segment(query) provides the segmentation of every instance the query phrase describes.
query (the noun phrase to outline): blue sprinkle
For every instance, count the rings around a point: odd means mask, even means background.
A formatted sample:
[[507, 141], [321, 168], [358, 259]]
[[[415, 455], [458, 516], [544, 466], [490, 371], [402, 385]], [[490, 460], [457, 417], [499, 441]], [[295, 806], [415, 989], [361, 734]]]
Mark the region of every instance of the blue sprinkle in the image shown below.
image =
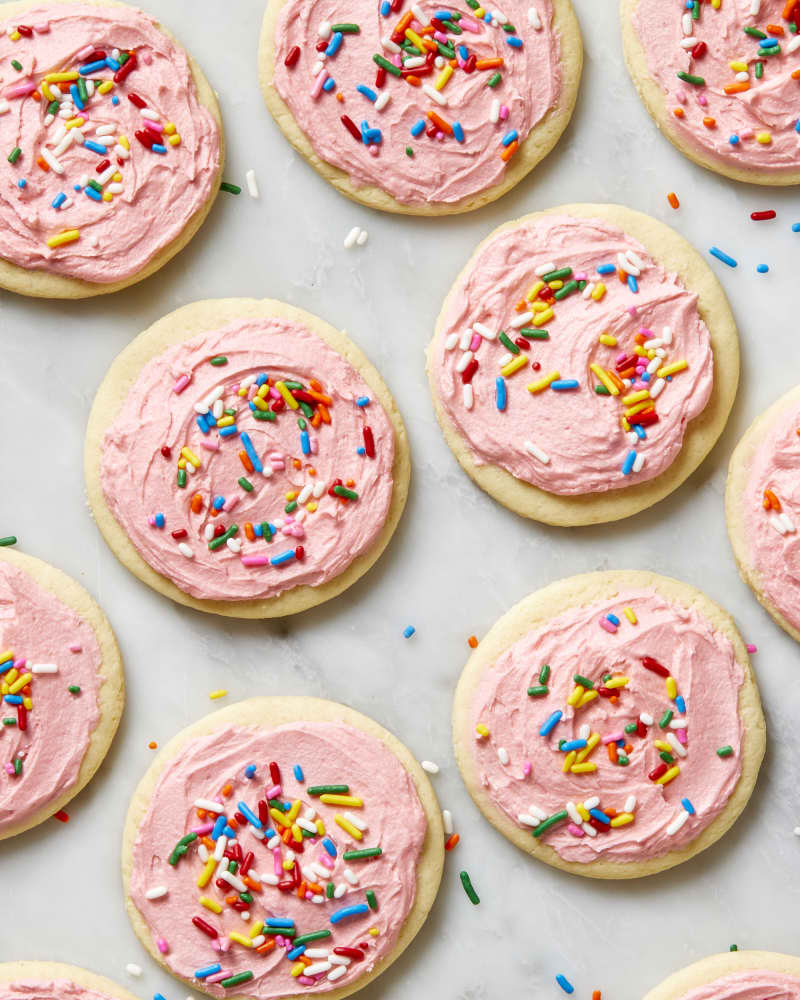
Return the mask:
[[263, 530], [260, 523], [254, 523], [253, 528], [254, 534], [258, 537], [263, 537]]
[[295, 549], [290, 549], [270, 559], [270, 564], [274, 566], [282, 565], [289, 562], [295, 558]]
[[264, 840], [267, 842], [272, 839], [277, 835], [275, 830], [269, 827], [265, 832]]
[[85, 139], [83, 143], [84, 147], [100, 155], [106, 155], [107, 151], [107, 146], [92, 140]]
[[79, 192], [82, 190], [81, 185], [76, 183], [77, 184], [73, 185], [73, 189], [74, 191]]
[[645, 383], [650, 381], [651, 379], [651, 374], [647, 372], [643, 372], [641, 376], [641, 381], [645, 382]]
[[273, 927], [289, 929], [294, 928], [295, 924], [294, 920], [290, 918], [285, 918], [269, 917], [265, 922], [268, 927]]
[[360, 407], [365, 407], [369, 405], [370, 401], [370, 397], [366, 396], [362, 396], [356, 400], [356, 404]]
[[375, 91], [363, 84], [359, 84], [357, 87], [357, 91], [366, 97], [370, 101], [374, 103], [377, 99], [377, 95]]
[[163, 528], [165, 524], [165, 517], [163, 513], [160, 512], [155, 515], [154, 521], [155, 520], [156, 527]]
[[332, 924], [336, 924], [345, 919], [352, 916], [358, 916], [369, 912], [369, 906], [365, 903], [345, 907], [333, 912], [329, 919]]
[[619, 617], [612, 613], [608, 613], [606, 617], [609, 622], [618, 627], [621, 623]]
[[79, 68], [80, 75], [85, 76], [91, 75], [100, 71], [106, 67], [106, 59], [102, 59], [89, 63], [85, 64]]
[[561, 710], [557, 710], [551, 714], [542, 726], [540, 730], [540, 736], [548, 736], [561, 719], [563, 714]]
[[119, 105], [119, 97], [115, 95], [112, 98], [112, 103], [115, 107]]
[[556, 981], [565, 993], [570, 994], [574, 993], [574, 987], [566, 978], [563, 974], [558, 974], [556, 977]]
[[636, 277], [631, 274], [627, 274], [627, 282], [628, 286], [632, 293], [637, 294], [638, 292], [638, 283]]
[[464, 133], [463, 128], [460, 122], [456, 121], [452, 123], [453, 135], [459, 143], [464, 143]]
[[517, 49], [522, 48], [523, 43], [519, 37], [511, 35], [507, 35], [506, 40], [508, 45]]
[[328, 77], [323, 84], [323, 90], [329, 93], [334, 89], [336, 85], [335, 81], [332, 77]]
[[151, 147], [151, 151], [161, 155], [165, 155], [167, 151], [165, 146], [158, 143], [154, 143]]
[[250, 764], [245, 768], [244, 773], [246, 778], [252, 779], [256, 773], [257, 768], [255, 764]]
[[238, 802], [238, 809], [245, 817], [250, 824], [260, 830], [263, 829], [263, 825], [259, 819], [247, 805], [245, 802]]
[[220, 429], [218, 434], [222, 437], [226, 437], [233, 436], [238, 434], [238, 428], [234, 425], [230, 425]]
[[630, 450], [627, 454], [622, 466], [622, 470], [623, 475], [630, 475], [638, 453], [634, 450]]
[[389, 0], [383, 0], [380, 7], [380, 12], [382, 17], [388, 17], [391, 12], [391, 5]]
[[301, 441], [301, 450], [304, 455], [311, 455], [311, 447], [308, 432], [304, 430], [305, 431], [301, 431], [300, 437]]
[[469, 54], [467, 47], [464, 45], [459, 45], [457, 49], [458, 54], [462, 61], [467, 61]]
[[227, 818], [223, 815], [219, 815], [214, 825], [211, 835], [212, 840], [216, 841], [223, 832], [227, 824]]
[[414, 137], [418, 137], [425, 129], [425, 121], [422, 119], [420, 119], [412, 125], [410, 131]]
[[688, 798], [685, 797], [681, 799], [681, 803], [685, 810], [691, 815], [695, 815], [695, 810], [693, 805]]
[[197, 424], [203, 434], [206, 435], [210, 432], [210, 429], [205, 415], [201, 414], [197, 414], [195, 418]]
[[306, 949], [306, 945], [302, 945], [293, 949], [287, 953], [287, 959], [292, 961], [300, 956], [305, 953]]
[[67, 197], [65, 193], [61, 192], [53, 199], [52, 204], [53, 208], [57, 209], [65, 202]]
[[800, 118], [796, 121], [795, 129], [798, 132], [800, 132]]
[[619, 749], [623, 749], [625, 746], [625, 739], [621, 739], [617, 741], [616, 740], [616, 744]]
[[505, 135], [501, 141], [501, 144], [506, 147], [510, 145], [514, 141], [518, 139], [518, 134], [517, 130], [511, 130]]
[[597, 808], [589, 810], [591, 816], [598, 820], [606, 825], [610, 825], [610, 817], [608, 816], [599, 809]]
[[263, 472], [263, 465], [255, 450], [250, 437], [245, 431], [240, 436], [240, 440], [254, 468], [254, 470], [260, 473]]
[[259, 387], [268, 381], [268, 377], [266, 373], [260, 373], [256, 379], [255, 384]]
[[497, 408], [500, 412], [504, 412], [506, 410], [507, 402], [507, 388], [505, 379], [501, 376], [496, 377], [496, 402]]
[[23, 702], [23, 697], [20, 695], [14, 695], [8, 694], [4, 696], [5, 703], [16, 705], [21, 705]]
[[588, 744], [586, 739], [577, 739], [576, 740], [566, 741], [558, 748], [563, 752], [569, 752], [575, 750], [579, 750], [585, 748]]
[[686, 710], [686, 706], [685, 701], [682, 695], [676, 695], [675, 702], [676, 706], [681, 714], [685, 714]]
[[632, 429], [636, 435], [639, 440], [646, 440], [646, 434], [643, 427], [639, 424], [635, 424], [637, 425], [633, 425]]
[[302, 768], [299, 764], [295, 764], [293, 768], [294, 778], [299, 782], [304, 782], [304, 774]]
[[768, 265], [764, 264], [759, 264], [757, 267], [757, 272], [761, 274], [768, 273], [769, 269]]
[[153, 1000], [165, 1000], [165, 999], [162, 994], [158, 993], [157, 993], [155, 994], [154, 995]]
[[617, 267], [613, 264], [604, 264], [597, 267], [597, 272], [602, 275], [615, 273]]
[[410, 638], [415, 634], [416, 630], [414, 627], [409, 625], [404, 630], [402, 635], [406, 638]]
[[337, 848], [329, 837], [324, 837], [322, 841], [322, 845], [330, 856], [335, 858], [337, 855]]
[[223, 833], [229, 841], [236, 838], [236, 832], [228, 825], [226, 820], [226, 824], [223, 829]]
[[195, 978], [202, 979], [221, 971], [221, 966], [218, 962], [214, 964], [195, 971]]
[[484, 14], [483, 20], [488, 23], [491, 23], [492, 19], [492, 14], [488, 12]]
[[20, 178], [17, 183], [19, 188], [21, 189], [25, 188], [27, 184], [27, 180], [23, 178]]
[[556, 391], [563, 391], [578, 388], [579, 384], [578, 380], [572, 379], [558, 379], [550, 383], [550, 389]]
[[795, 232], [800, 232], [800, 223], [796, 223], [792, 224], [792, 231]]
[[769, 48], [777, 46], [778, 42], [777, 38], [768, 37], [764, 39], [759, 40], [760, 47], [765, 48]]
[[740, 140], [738, 134], [732, 134], [729, 138], [729, 144], [735, 146], [739, 144]]
[[70, 93], [73, 99], [73, 101], [78, 110], [83, 110], [85, 106], [84, 102], [81, 100], [79, 92], [76, 84], [72, 84], [70, 87]]
[[359, 446], [356, 450], [358, 455], [363, 456], [366, 454], [366, 450], [364, 446]]
[[206, 422], [209, 428], [217, 426], [217, 420], [210, 411], [205, 415]]
[[433, 17], [438, 20], [443, 21], [449, 21], [451, 18], [451, 12], [447, 10], [439, 10], [433, 13]]
[[715, 246], [712, 246], [709, 251], [710, 254], [733, 269], [738, 266], [736, 260]]
[[111, 57], [106, 57], [105, 62], [106, 66], [112, 70], [112, 71], [117, 72], [121, 68], [121, 64], [116, 60]]
[[329, 44], [325, 51], [326, 56], [330, 57], [335, 55], [338, 51], [342, 43], [343, 37], [342, 32], [335, 32], [332, 36]]
[[212, 502], [212, 506], [217, 510], [221, 510], [224, 506], [225, 502], [225, 497], [220, 495], [214, 498]]
[[84, 190], [85, 195], [89, 197], [98, 202], [102, 201], [102, 197], [100, 193], [95, 190], [94, 188], [87, 186]]

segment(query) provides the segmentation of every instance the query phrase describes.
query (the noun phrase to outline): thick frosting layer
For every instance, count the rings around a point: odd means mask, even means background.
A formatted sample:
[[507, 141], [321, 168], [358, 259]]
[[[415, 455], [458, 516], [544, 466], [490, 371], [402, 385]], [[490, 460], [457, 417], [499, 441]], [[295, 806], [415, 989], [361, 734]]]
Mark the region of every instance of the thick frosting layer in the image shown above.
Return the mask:
[[736, 972], [694, 989], [685, 994], [681, 1000], [766, 1000], [798, 1000], [800, 996], [800, 979], [770, 969], [754, 969]]
[[137, 273], [161, 250], [178, 237], [192, 217], [212, 195], [220, 157], [219, 129], [211, 113], [200, 105], [186, 54], [158, 28], [153, 19], [136, 9], [75, 4], [36, 7], [24, 13], [24, 24], [15, 19], [0, 21], [0, 139], [5, 153], [0, 160], [0, 254], [20, 267], [98, 283], [121, 281]]
[[[540, 0], [535, 9], [519, 0], [506, 0], [502, 13], [491, 8], [488, 15], [477, 4], [451, 5], [364, 2], [332, 3], [327, 0], [288, 0], [281, 10], [276, 27], [274, 85], [319, 157], [349, 174], [353, 186], [377, 185], [403, 204], [455, 203], [501, 182], [508, 162], [536, 125], [557, 106], [561, 93], [560, 36], [553, 26], [552, 0]], [[337, 32], [337, 22], [346, 22], [347, 31]], [[341, 119], [346, 116], [356, 135]]]
[[800, 142], [795, 127], [798, 119], [796, 74], [800, 73], [800, 40], [795, 33], [800, 17], [800, 5], [787, 5], [784, 0], [726, 0], [722, 3], [697, 3], [697, 18], [681, 0], [640, 0], [633, 18], [634, 27], [644, 49], [650, 73], [666, 93], [673, 127], [688, 146], [725, 164], [765, 172], [796, 170], [800, 164]]
[[672, 604], [651, 589], [626, 591], [618, 597], [567, 610], [542, 628], [534, 629], [505, 651], [479, 682], [472, 704], [472, 719], [477, 729], [473, 752], [480, 780], [494, 805], [569, 862], [639, 862], [685, 847], [722, 812], [740, 777], [743, 727], [738, 712], [738, 695], [745, 676], [730, 641], [695, 610]]
[[498, 465], [517, 478], [555, 494], [572, 495], [602, 492], [650, 480], [668, 468], [679, 453], [688, 423], [704, 409], [713, 388], [713, 359], [708, 330], [698, 313], [697, 296], [659, 266], [642, 245], [606, 221], [551, 214], [530, 220], [498, 234], [483, 246], [449, 298], [433, 360], [439, 400], [477, 465]]
[[109, 996], [68, 980], [25, 980], [24, 982], [0, 983], [0, 1000], [60, 1000], [67, 996], [72, 1000], [112, 1000]]
[[800, 628], [800, 539], [796, 528], [800, 513], [800, 482], [797, 477], [800, 466], [800, 405], [793, 405], [780, 414], [759, 444], [748, 466], [746, 491], [743, 500], [750, 560], [758, 578], [758, 587], [793, 627]]
[[[0, 685], [2, 726], [0, 730], [0, 833], [16, 826], [75, 785], [92, 734], [99, 721], [98, 694], [102, 679], [98, 673], [102, 656], [92, 627], [25, 572], [7, 562], [0, 562]], [[69, 687], [76, 687], [81, 690], [71, 693]]]
[[[225, 979], [251, 971], [244, 993], [262, 1000], [303, 992], [327, 992], [369, 972], [392, 951], [416, 895], [416, 867], [426, 834], [426, 818], [413, 783], [398, 759], [376, 738], [344, 724], [311, 722], [283, 725], [270, 732], [254, 727], [229, 727], [188, 742], [160, 776], [134, 845], [130, 895], [171, 970], [179, 976], [197, 978], [197, 986], [218, 997], [226, 994]], [[227, 883], [219, 877], [232, 858], [239, 857], [238, 874]], [[172, 847], [189, 834], [186, 853], [176, 858]], [[350, 852], [381, 848], [371, 857], [350, 857]], [[219, 966], [220, 970], [198, 977], [196, 971]], [[319, 787], [334, 785], [333, 801]], [[218, 813], [202, 807], [219, 801]], [[268, 814], [266, 798], [274, 804]]]
[[145, 365], [104, 438], [101, 470], [105, 500], [141, 555], [152, 567], [193, 597], [231, 601], [274, 597], [298, 584], [319, 585], [337, 576], [374, 543], [388, 515], [393, 485], [394, 436], [391, 420], [358, 371], [316, 334], [296, 322], [275, 318], [236, 321], [223, 330], [201, 335], [169, 348]]

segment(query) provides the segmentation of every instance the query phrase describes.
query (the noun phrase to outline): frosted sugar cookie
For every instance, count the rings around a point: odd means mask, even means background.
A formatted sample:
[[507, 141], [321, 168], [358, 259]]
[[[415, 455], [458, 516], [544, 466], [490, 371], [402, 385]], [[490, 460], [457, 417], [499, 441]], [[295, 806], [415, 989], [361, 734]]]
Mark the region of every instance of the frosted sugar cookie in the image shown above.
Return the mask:
[[798, 1000], [800, 996], [800, 959], [794, 956], [760, 951], [734, 951], [708, 957], [670, 976], [647, 994], [644, 1000], [752, 1000], [757, 997], [780, 997], [784, 1000]]
[[36, 960], [0, 963], [0, 1000], [136, 1000], [133, 994], [104, 977], [75, 966], [55, 962]]
[[252, 698], [211, 715], [183, 731], [164, 748], [138, 787], [126, 821], [123, 848], [123, 875], [129, 915], [137, 934], [155, 959], [177, 978], [215, 997], [235, 994], [263, 1000], [321, 993], [334, 998], [344, 997], [366, 985], [396, 959], [419, 931], [436, 896], [443, 864], [443, 831], [440, 813], [427, 776], [406, 748], [375, 722], [341, 705], [315, 698]]
[[0, 840], [29, 829], [61, 810], [92, 778], [107, 753], [119, 723], [124, 699], [124, 683], [119, 651], [111, 627], [99, 607], [80, 585], [50, 565], [4, 547], [0, 552]]
[[730, 616], [691, 585], [643, 571], [616, 571], [570, 577], [530, 595], [500, 619], [470, 657], [457, 687], [453, 717], [455, 755], [471, 795], [490, 822], [517, 846], [554, 867], [590, 877], [631, 878], [668, 869], [711, 845], [730, 828], [751, 795], [765, 747], [765, 727], [758, 693], [744, 645]]
[[188, 243], [205, 218], [217, 194], [224, 155], [224, 140], [217, 101], [202, 71], [160, 24], [138, 9], [117, 3], [54, 0], [0, 5], [0, 263], [0, 287], [31, 296], [76, 298], [116, 291], [155, 272]]
[[268, 0], [260, 44], [260, 81], [267, 105], [284, 134], [303, 157], [340, 192], [368, 206], [396, 212], [437, 215], [472, 210], [500, 196], [521, 180], [555, 145], [569, 120], [576, 100], [582, 64], [581, 35], [569, 0], [504, 1], [503, 10], [471, 0], [442, 6], [428, 1], [412, 4], [399, 0], [329, 4], [299, 0]]
[[714, 445], [725, 424], [738, 384], [739, 353], [736, 329], [725, 295], [707, 265], [683, 238], [657, 220], [615, 205], [569, 205], [524, 217], [498, 228], [478, 246], [445, 300], [428, 353], [428, 372], [436, 413], [450, 448], [475, 482], [503, 504], [522, 515], [553, 524], [572, 525], [614, 520], [637, 512], [665, 497], [690, 475]]

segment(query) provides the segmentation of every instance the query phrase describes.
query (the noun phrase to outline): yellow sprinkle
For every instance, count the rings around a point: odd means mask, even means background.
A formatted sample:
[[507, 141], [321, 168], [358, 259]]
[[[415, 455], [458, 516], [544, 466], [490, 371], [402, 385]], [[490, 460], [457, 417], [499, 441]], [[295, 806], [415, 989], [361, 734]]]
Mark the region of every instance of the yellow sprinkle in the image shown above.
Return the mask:
[[295, 499], [298, 495], [296, 491], [290, 491], [285, 494], [286, 501], [291, 501]]
[[187, 465], [186, 459], [182, 458], [180, 458], [177, 464], [179, 469], [185, 469]]
[[65, 124], [65, 128], [70, 129], [81, 126], [85, 123], [85, 119], [81, 117], [75, 117], [77, 118], [69, 119]]
[[599, 733], [593, 733], [587, 741], [587, 746], [578, 752], [576, 763], [583, 763], [590, 754], [591, 754], [598, 744], [601, 738]]
[[251, 926], [249, 931], [249, 935], [251, 939], [257, 937], [261, 932], [263, 925], [263, 921], [257, 919]]
[[677, 685], [674, 677], [671, 676], [665, 679], [665, 683], [668, 696], [671, 700], [675, 700], [677, 696]]
[[585, 807], [583, 803], [576, 804], [576, 808], [579, 814], [584, 821], [584, 822], [588, 822], [591, 817], [588, 811]]
[[684, 370], [688, 367], [688, 363], [685, 359], [660, 368], [656, 373], [658, 378], [665, 378], [670, 375], [672, 375]]
[[622, 398], [623, 405], [627, 406], [631, 406], [650, 397], [649, 390], [645, 389], [630, 394]]
[[526, 295], [526, 299], [529, 301], [533, 300], [539, 292], [544, 286], [544, 282], [539, 279], [532, 287]]
[[111, 202], [113, 199], [113, 194], [109, 191], [104, 191], [102, 197], [104, 202]]
[[647, 352], [642, 345], [636, 345], [633, 350], [635, 354], [636, 354], [640, 357], [648, 357]]
[[262, 397], [256, 395], [252, 401], [256, 408], [261, 411], [265, 411], [269, 410], [269, 407]]
[[617, 387], [611, 380], [601, 366], [595, 363], [590, 363], [590, 370], [594, 373], [602, 385], [606, 388], [610, 395], [615, 396], [619, 394], [619, 390]]
[[270, 386], [265, 382], [259, 387], [255, 395], [263, 399], [268, 394]]
[[41, 88], [42, 92], [49, 102], [51, 102], [56, 99], [54, 95], [50, 89], [46, 81], [42, 81]]
[[318, 505], [316, 501], [311, 501], [306, 504], [306, 510], [312, 513], [318, 509]]
[[289, 824], [286, 823], [284, 814], [273, 806], [269, 810], [272, 817], [281, 827], [286, 828]]
[[607, 681], [604, 682], [604, 686], [610, 689], [620, 688], [626, 686], [629, 682], [629, 678], [625, 676], [620, 676], [611, 678]]
[[564, 282], [559, 279], [555, 279], [547, 283], [549, 288], [554, 291], [560, 290], [564, 286]]
[[119, 140], [119, 145], [126, 150], [130, 150], [130, 143], [126, 135], [120, 135]]
[[625, 410], [624, 415], [627, 420], [639, 413], [651, 407], [652, 404], [650, 400], [645, 401], [637, 404]]
[[75, 241], [79, 239], [79, 230], [75, 229], [67, 230], [55, 236], [51, 237], [47, 240], [47, 245], [51, 248], [55, 248], [68, 243]]
[[303, 838], [301, 829], [297, 823], [293, 823], [291, 827], [293, 839], [294, 839], [295, 843], [302, 843]]
[[570, 769], [575, 762], [577, 753], [574, 749], [566, 754], [562, 768], [562, 773], [568, 773]]
[[631, 426], [627, 419], [623, 415], [620, 420], [621, 426], [624, 432], [628, 432], [631, 430]]
[[624, 614], [631, 624], [636, 625], [638, 622], [637, 616], [631, 607], [627, 606], [624, 609]]
[[579, 709], [584, 706], [598, 697], [598, 692], [595, 690], [585, 690], [581, 699], [578, 705]]
[[654, 740], [654, 746], [658, 749], [662, 751], [672, 753], [674, 748], [666, 741], [657, 739], [658, 740]]
[[356, 840], [362, 840], [363, 836], [362, 832], [356, 828], [353, 824], [344, 817], [337, 813], [334, 818], [336, 823]]
[[9, 36], [11, 40], [16, 42], [17, 41], [21, 38], [21, 34], [18, 31], [14, 30]]
[[204, 888], [208, 883], [213, 875], [217, 866], [217, 862], [213, 857], [209, 859], [197, 881], [197, 888]]
[[375, 937], [379, 936], [380, 930], [376, 927], [371, 927], [368, 932], [371, 936]]
[[285, 814], [287, 825], [294, 823], [299, 814], [302, 803], [300, 800], [295, 800], [289, 810]]
[[537, 327], [544, 325], [544, 324], [554, 317], [554, 313], [551, 308], [547, 308], [544, 312], [538, 313], [533, 319], [533, 325]]
[[113, 176], [112, 178], [114, 182], [119, 183], [122, 181], [123, 177], [121, 173], [120, 172], [116, 172]]
[[442, 90], [445, 85], [448, 81], [453, 72], [453, 68], [447, 63], [435, 83], [435, 90]]
[[476, 724], [476, 732], [480, 738], [488, 738], [490, 732], [488, 728], [483, 724]]
[[285, 871], [291, 871], [294, 866], [294, 861], [286, 860], [281, 863]]
[[252, 948], [253, 946], [252, 940], [239, 932], [233, 931], [229, 933], [229, 938], [235, 942], [240, 944], [248, 948]]
[[528, 361], [527, 355], [521, 354], [500, 369], [502, 375], [507, 377], [512, 375], [521, 369], [527, 366]]
[[722, 0], [712, 0], [712, 8], [718, 10], [721, 6]]
[[659, 778], [655, 781], [658, 784], [664, 785], [670, 782], [680, 774], [680, 766], [675, 765]]
[[240, 397], [244, 397], [248, 394], [249, 390], [249, 389], [245, 387], [243, 387], [238, 390], [237, 389], [237, 393]]
[[746, 62], [738, 61], [733, 61], [729, 63], [729, 68], [735, 72], [749, 72], [748, 66]]
[[599, 342], [607, 346], [613, 347], [617, 346], [618, 342], [617, 338], [612, 335], [604, 333], [599, 336]]
[[23, 705], [27, 711], [31, 711], [33, 707], [33, 703], [31, 698], [26, 695], [23, 699]]
[[46, 82], [51, 83], [70, 82], [79, 80], [79, 73], [75, 71], [71, 72], [56, 72], [48, 74], [44, 78]]
[[0, 664], [8, 661], [13, 659], [14, 655], [13, 650], [8, 649], [0, 653]]
[[200, 468], [202, 463], [198, 456], [187, 446], [184, 446], [181, 450], [181, 456], [197, 468]]
[[218, 689], [209, 693], [209, 698], [212, 700], [216, 700], [226, 696], [228, 693], [227, 689]]
[[101, 94], [105, 94], [111, 91], [114, 86], [114, 82], [110, 80], [106, 80], [101, 83], [97, 88], [97, 92]]
[[173, 122], [168, 122], [164, 124], [164, 132], [169, 135], [173, 135], [176, 131], [176, 127]]
[[12, 668], [8, 673], [5, 678], [6, 687], [14, 682], [19, 675], [17, 668]]
[[324, 794], [320, 796], [320, 803], [353, 808], [358, 808], [363, 807], [363, 800], [360, 798], [346, 795], [332, 794]]
[[419, 35], [410, 28], [407, 28], [404, 35], [424, 54], [427, 50], [422, 39], [421, 39]]
[[604, 283], [598, 282], [595, 287], [591, 294], [591, 298], [595, 301], [600, 301], [603, 297], [606, 291], [606, 287]]
[[8, 693], [12, 695], [16, 694], [24, 688], [32, 679], [33, 675], [31, 673], [27, 673], [20, 676], [14, 683], [10, 685]]
[[634, 821], [635, 816], [631, 813], [621, 813], [611, 819], [610, 825], [613, 827], [620, 827], [628, 824]]
[[576, 706], [581, 699], [584, 689], [581, 685], [576, 685], [569, 696], [567, 704], [571, 706]]
[[[206, 896], [200, 896], [199, 901], [203, 906], [213, 912], [218, 914], [222, 912], [222, 906], [214, 900]], [[216, 863], [213, 858], [209, 859], [209, 863], [216, 865]]]
[[315, 822], [315, 826], [318, 834], [320, 837], [325, 836], [326, 830], [323, 821], [318, 818]]
[[531, 308], [533, 312], [542, 313], [550, 308], [547, 303], [539, 299], [531, 303]]
[[597, 769], [597, 765], [592, 762], [584, 762], [586, 763], [574, 764], [571, 768], [571, 773], [581, 774], [582, 773], [594, 773]]
[[278, 390], [285, 401], [290, 408], [295, 410], [299, 408], [298, 401], [293, 397], [283, 381], [277, 381], [274, 387]]
[[227, 416], [220, 418], [217, 422], [217, 426], [219, 427], [232, 426], [235, 422], [235, 418], [232, 416]]
[[170, 145], [175, 146], [180, 145], [181, 141], [180, 135], [176, 134], [168, 137], [168, 141]]
[[303, 974], [305, 967], [304, 963], [298, 962], [291, 967], [291, 976], [296, 978]]
[[768, 132], [760, 132], [756, 134], [756, 139], [758, 143], [765, 145], [771, 144], [771, 134]]
[[527, 387], [528, 391], [535, 394], [544, 390], [554, 381], [560, 379], [560, 372], [556, 371], [555, 370], [536, 382], [530, 383]]

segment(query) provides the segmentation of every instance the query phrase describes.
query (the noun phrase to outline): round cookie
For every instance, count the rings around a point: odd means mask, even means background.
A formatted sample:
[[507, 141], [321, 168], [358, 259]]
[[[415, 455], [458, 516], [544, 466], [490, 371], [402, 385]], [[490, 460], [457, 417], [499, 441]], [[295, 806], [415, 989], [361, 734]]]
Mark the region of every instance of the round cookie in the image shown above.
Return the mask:
[[132, 993], [103, 976], [75, 966], [58, 962], [34, 960], [0, 963], [0, 1000], [30, 1000], [34, 996], [39, 1000], [138, 1000]]
[[[0, 160], [0, 232], [3, 236], [0, 260], [0, 288], [26, 295], [51, 298], [81, 298], [118, 291], [153, 274], [186, 245], [208, 215], [217, 194], [224, 161], [224, 137], [217, 99], [200, 68], [159, 23], [136, 8], [109, 0], [24, 0], [0, 5], [0, 137], [12, 156]], [[60, 100], [61, 111], [49, 110]], [[54, 73], [69, 79], [53, 81]]]
[[800, 68], [799, 44], [789, 25], [800, 16], [800, 7], [788, 11], [785, 0], [754, 0], [700, 5], [696, 21], [683, 4], [674, 3], [666, 14], [661, 0], [619, 0], [624, 54], [628, 69], [641, 98], [657, 126], [679, 151], [697, 164], [736, 180], [767, 185], [792, 185], [800, 182], [800, 148], [795, 130], [795, 74]]
[[[88, 497], [100, 530], [117, 557], [145, 583], [179, 603], [217, 614], [261, 619], [300, 612], [339, 594], [368, 570], [388, 544], [402, 513], [409, 490], [410, 458], [405, 428], [390, 393], [376, 370], [347, 336], [311, 314], [273, 300], [227, 299], [193, 303], [169, 314], [134, 340], [116, 359], [98, 391], [88, 423], [85, 460]], [[243, 399], [235, 388], [244, 377], [250, 384]], [[232, 428], [223, 410], [239, 410]], [[212, 535], [225, 526], [222, 541]]]
[[577, 525], [613, 521], [636, 513], [669, 495], [694, 471], [716, 442], [727, 420], [738, 385], [739, 355], [737, 330], [723, 290], [701, 257], [682, 237], [658, 221], [620, 205], [565, 205], [502, 225], [479, 245], [446, 297], [427, 356], [427, 368], [436, 414], [448, 444], [463, 468], [481, 488], [519, 515], [556, 525]]
[[752, 791], [765, 749], [765, 727], [758, 692], [744, 645], [730, 616], [693, 586], [642, 570], [585, 574], [559, 581], [525, 598], [496, 623], [471, 656], [460, 678], [454, 701], [453, 730], [456, 759], [471, 796], [489, 821], [514, 844], [544, 862], [571, 873], [598, 878], [632, 878], [663, 871], [690, 858], [722, 837], [742, 811]]
[[800, 459], [800, 388], [796, 387], [779, 399], [754, 421], [737, 446], [731, 458], [726, 489], [726, 515], [729, 535], [741, 576], [776, 622], [794, 638], [800, 642], [800, 544], [797, 532], [797, 521], [800, 514], [800, 493], [796, 482]]
[[124, 681], [120, 654], [110, 624], [89, 594], [71, 578], [38, 559], [7, 549], [0, 549], [0, 705], [3, 725], [0, 734], [0, 841], [34, 827], [62, 809], [92, 778], [105, 757], [118, 727], [124, 700]]
[[751, 1000], [756, 997], [780, 997], [784, 1000], [800, 1000], [800, 957], [761, 951], [734, 951], [707, 957], [673, 974], [646, 994], [644, 1000]]
[[[296, 0], [268, 0], [262, 29], [259, 54], [261, 88], [270, 112], [295, 149], [338, 191], [371, 208], [420, 215], [440, 215], [473, 210], [501, 196], [519, 182], [555, 145], [568, 123], [576, 100], [582, 66], [582, 46], [579, 27], [569, 0], [538, 0], [534, 6], [514, 0], [486, 14], [475, 0], [444, 7], [455, 15], [446, 22], [435, 20], [443, 6], [431, 3], [384, 2], [380, 11], [363, 0], [340, 7]], [[439, 51], [426, 56], [427, 65], [398, 68], [401, 48], [392, 39], [393, 34], [418, 52], [414, 44], [436, 46]], [[330, 93], [320, 90], [326, 78], [336, 79]], [[319, 53], [320, 37], [327, 39], [326, 51]]]
[[[435, 899], [442, 872], [444, 832], [439, 808], [427, 776], [407, 749], [376, 722], [342, 705], [303, 696], [249, 699], [212, 714], [182, 731], [159, 754], [134, 794], [123, 834], [122, 867], [127, 909], [137, 935], [159, 964], [192, 987], [221, 998], [234, 984], [225, 980], [245, 974], [236, 994], [262, 1000], [320, 993], [337, 1000], [366, 985], [398, 958], [420, 929]], [[214, 855], [239, 857], [238, 876], [220, 878]], [[307, 883], [304, 897], [296, 886]]]

